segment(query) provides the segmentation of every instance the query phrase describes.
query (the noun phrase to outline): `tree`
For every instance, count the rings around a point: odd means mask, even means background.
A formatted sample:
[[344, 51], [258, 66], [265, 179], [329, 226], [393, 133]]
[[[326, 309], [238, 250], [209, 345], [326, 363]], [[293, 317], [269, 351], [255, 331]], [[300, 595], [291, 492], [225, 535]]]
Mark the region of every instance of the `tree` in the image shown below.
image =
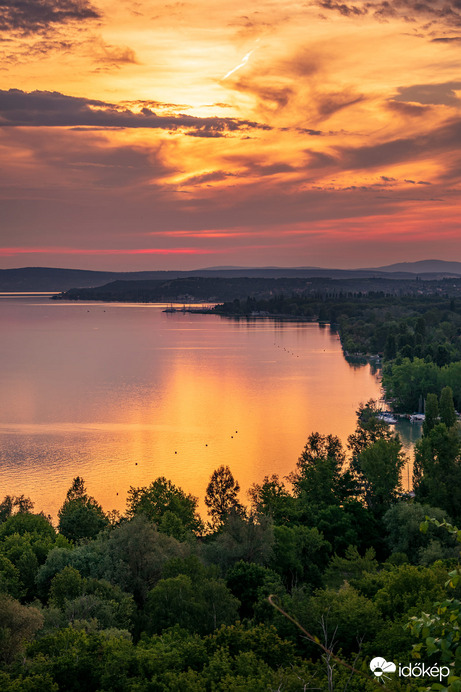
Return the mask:
[[149, 592], [146, 602], [145, 611], [148, 623], [147, 631], [151, 633], [161, 631], [176, 624], [192, 632], [197, 632], [201, 634], [208, 634], [223, 624], [230, 624], [237, 619], [239, 602], [230, 592], [222, 580], [206, 579], [193, 579], [185, 574], [162, 580]]
[[[408, 622], [407, 627], [411, 634], [420, 641], [413, 645], [413, 656], [418, 659], [429, 662], [434, 661], [440, 666], [445, 666], [450, 676], [446, 682], [448, 687], [443, 686], [435, 682], [425, 689], [433, 691], [446, 689], [450, 692], [456, 692], [461, 689], [461, 681], [459, 661], [460, 657], [461, 601], [443, 592], [442, 599], [433, 603], [431, 608], [425, 608], [420, 617], [411, 617]], [[421, 531], [426, 532], [430, 524], [444, 529], [459, 542], [461, 542], [461, 531], [456, 527], [451, 525], [444, 521], [440, 522], [432, 518], [426, 517], [426, 521], [421, 524]], [[448, 574], [449, 580], [444, 586], [452, 590], [458, 588], [461, 582], [460, 566]]]
[[425, 419], [423, 425], [423, 434], [427, 436], [437, 423], [439, 419], [439, 409], [437, 395], [433, 393], [429, 393], [426, 398], [425, 413]]
[[391, 553], [404, 553], [412, 564], [418, 564], [421, 556], [428, 547], [430, 541], [437, 541], [445, 548], [451, 549], [453, 541], [447, 533], [430, 525], [430, 532], [425, 534], [420, 531], [420, 525], [426, 515], [434, 517], [440, 521], [446, 519], [447, 515], [442, 509], [412, 501], [401, 501], [392, 505], [383, 516], [383, 523], [387, 531], [386, 541]]
[[10, 517], [14, 515], [15, 511], [19, 513], [25, 513], [32, 512], [34, 505], [31, 500], [23, 495], [17, 496], [13, 496], [7, 495], [0, 504], [0, 523], [1, 523]]
[[161, 579], [164, 564], [173, 557], [182, 557], [189, 552], [188, 544], [181, 543], [174, 538], [158, 531], [154, 525], [142, 515], [137, 515], [130, 522], [125, 522], [110, 532], [109, 536], [103, 540], [99, 539], [99, 563], [103, 569], [102, 576], [113, 584], [119, 585], [122, 590], [132, 593], [137, 603], [143, 603], [149, 590]]
[[456, 416], [453, 398], [453, 392], [451, 387], [447, 386], [442, 389], [440, 397], [439, 407], [440, 417], [441, 422], [446, 424], [445, 425], [449, 428], [455, 424], [456, 420]]
[[50, 595], [50, 601], [60, 608], [63, 608], [66, 601], [74, 599], [82, 594], [83, 585], [83, 581], [79, 571], [69, 565], [60, 572], [54, 576], [51, 582]]
[[265, 476], [263, 480], [262, 484], [253, 484], [248, 492], [254, 511], [258, 514], [266, 514], [273, 518], [274, 522], [277, 524], [289, 523], [296, 514], [295, 498], [290, 494], [283, 483], [275, 473], [271, 477]]
[[415, 445], [415, 458], [413, 476], [413, 482], [416, 499], [420, 502], [426, 502], [433, 506], [443, 509], [455, 520], [461, 516], [461, 443], [456, 427], [447, 428], [444, 423], [439, 423]]
[[389, 333], [387, 337], [384, 349], [384, 358], [387, 360], [391, 360], [395, 358], [397, 354], [397, 350], [395, 337], [393, 333]]
[[[202, 530], [203, 524], [197, 513], [197, 499], [176, 486], [164, 477], [159, 477], [147, 487], [135, 488], [131, 486], [128, 492], [127, 511], [129, 517], [141, 514], [157, 524], [159, 530], [179, 538], [186, 531], [197, 533]], [[175, 522], [172, 514], [181, 523]]]
[[365, 404], [361, 404], [357, 411], [358, 421], [356, 429], [348, 438], [348, 446], [351, 451], [353, 458], [357, 458], [359, 454], [379, 439], [389, 440], [393, 437], [393, 433], [387, 423], [378, 417], [380, 411], [375, 400], [370, 400]]
[[274, 534], [275, 538], [273, 556], [270, 567], [280, 574], [286, 586], [290, 589], [299, 583], [305, 583], [310, 586], [319, 587], [322, 582], [322, 575], [327, 563], [331, 550], [331, 546], [324, 538], [317, 528], [310, 528], [298, 525], [293, 527], [283, 526], [274, 526]]
[[102, 509], [95, 499], [87, 494], [82, 477], [76, 477], [67, 493], [66, 500], [58, 512], [59, 521], [58, 528], [60, 533], [70, 540], [77, 541], [83, 538], [95, 538], [98, 533], [107, 526], [109, 522]]
[[27, 607], [22, 605], [17, 601], [9, 596], [4, 594], [0, 596], [0, 658], [7, 663], [11, 662], [14, 658], [16, 654], [20, 652], [43, 624], [43, 617], [38, 609], [34, 607]]
[[288, 477], [294, 487], [295, 493], [306, 504], [321, 507], [333, 504], [339, 504], [353, 493], [352, 478], [349, 471], [343, 471], [345, 456], [341, 443], [338, 437], [331, 435], [325, 435], [315, 432], [310, 435], [297, 463], [297, 470]]
[[236, 562], [240, 560], [266, 565], [271, 557], [274, 540], [274, 530], [271, 518], [265, 515], [252, 515], [246, 517], [232, 512], [213, 539], [204, 546], [204, 553], [208, 561], [219, 566], [225, 571]]
[[397, 436], [390, 439], [379, 438], [362, 451], [352, 464], [353, 470], [359, 489], [359, 493], [368, 508], [376, 514], [379, 514], [396, 500], [401, 489], [401, 483], [400, 478], [402, 469], [407, 460], [403, 453], [400, 438]]
[[249, 618], [254, 616], [254, 608], [261, 595], [267, 596], [275, 591], [278, 585], [279, 592], [283, 588], [279, 575], [272, 570], [260, 565], [251, 562], [239, 561], [228, 571], [226, 578], [227, 586], [238, 599], [241, 605], [239, 610], [241, 618]]
[[243, 507], [237, 498], [240, 488], [239, 484], [234, 478], [228, 466], [222, 466], [213, 472], [209, 483], [206, 490], [205, 503], [208, 508], [214, 526], [220, 526], [231, 513], [243, 514]]

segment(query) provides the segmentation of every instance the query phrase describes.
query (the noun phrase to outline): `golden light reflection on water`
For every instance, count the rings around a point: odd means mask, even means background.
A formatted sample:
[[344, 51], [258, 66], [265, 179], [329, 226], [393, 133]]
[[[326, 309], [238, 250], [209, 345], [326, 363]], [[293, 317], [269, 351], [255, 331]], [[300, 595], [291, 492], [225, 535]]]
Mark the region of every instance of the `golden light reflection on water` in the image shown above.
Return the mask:
[[10, 327], [2, 348], [8, 367], [1, 372], [1, 494], [30, 494], [38, 509], [55, 515], [74, 476], [83, 475], [90, 493], [107, 509], [124, 510], [128, 487], [148, 484], [162, 474], [199, 498], [204, 513], [203, 497], [210, 475], [221, 464], [228, 465], [241, 484], [243, 501], [248, 488], [270, 473], [288, 474], [293, 468], [310, 432], [336, 433], [344, 442], [356, 425], [355, 412], [359, 403], [380, 396], [379, 382], [368, 365], [353, 368], [344, 360], [337, 336], [327, 328], [305, 323], [276, 323], [269, 320], [237, 322], [207, 315], [165, 314], [158, 307], [37, 303], [1, 304], [0, 308]]

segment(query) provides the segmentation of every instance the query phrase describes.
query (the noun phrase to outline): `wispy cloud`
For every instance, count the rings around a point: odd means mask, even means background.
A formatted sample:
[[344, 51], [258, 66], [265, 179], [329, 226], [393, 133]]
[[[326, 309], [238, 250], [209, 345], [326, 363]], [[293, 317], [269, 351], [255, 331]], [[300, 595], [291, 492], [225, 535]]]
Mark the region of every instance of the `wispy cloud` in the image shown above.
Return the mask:
[[60, 24], [64, 24], [74, 21], [83, 21], [101, 18], [100, 13], [91, 3], [85, 0], [0, 0], [0, 31], [17, 31], [27, 34], [44, 31], [49, 28]]
[[120, 108], [115, 104], [92, 99], [65, 95], [58, 92], [36, 91], [28, 93], [17, 89], [11, 89], [7, 91], [0, 90], [0, 126], [59, 127], [139, 128], [162, 129], [172, 131], [184, 130], [188, 134], [199, 137], [221, 137], [231, 133], [246, 132], [250, 130], [270, 130], [270, 126], [256, 122], [231, 118], [209, 117], [202, 118], [183, 114], [159, 116], [147, 106], [135, 112], [126, 108]]
[[394, 18], [401, 18], [409, 22], [413, 22], [417, 16], [455, 26], [461, 26], [461, 6], [458, 0], [378, 0], [374, 2], [367, 0], [357, 0], [353, 2], [342, 2], [335, 0], [318, 0], [317, 5], [324, 10], [334, 11], [345, 17], [353, 18], [371, 16], [379, 20], [386, 20]]

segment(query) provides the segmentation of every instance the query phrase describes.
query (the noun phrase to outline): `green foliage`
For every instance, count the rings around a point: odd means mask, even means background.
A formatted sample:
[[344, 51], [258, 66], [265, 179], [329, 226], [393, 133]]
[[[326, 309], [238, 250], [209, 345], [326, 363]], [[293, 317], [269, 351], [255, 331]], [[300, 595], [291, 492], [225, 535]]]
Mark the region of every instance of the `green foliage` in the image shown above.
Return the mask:
[[0, 504], [0, 524], [16, 513], [23, 514], [32, 512], [34, 505], [31, 500], [23, 495], [17, 496], [13, 496], [7, 495]]
[[339, 588], [345, 582], [349, 582], [360, 577], [365, 573], [376, 573], [378, 568], [378, 563], [375, 558], [376, 554], [372, 547], [367, 550], [363, 556], [361, 556], [356, 546], [350, 545], [347, 549], [344, 558], [334, 554], [325, 573], [325, 580], [327, 585], [331, 588]]
[[275, 473], [271, 477], [265, 476], [263, 480], [262, 484], [253, 484], [248, 493], [252, 504], [253, 509], [256, 514], [265, 514], [271, 517], [276, 524], [285, 524], [290, 522], [296, 515], [296, 505], [295, 498], [290, 494], [285, 485]]
[[16, 600], [5, 594], [0, 594], [0, 660], [8, 663], [12, 661], [17, 654], [23, 650], [26, 644], [35, 634], [39, 630], [43, 623], [43, 617], [37, 608], [23, 606]]
[[271, 593], [283, 591], [281, 580], [279, 575], [272, 570], [257, 564], [238, 561], [228, 572], [226, 576], [226, 582], [228, 587], [234, 596], [239, 600], [240, 604], [239, 613], [241, 618], [250, 618], [254, 616], [255, 612], [255, 607], [259, 606], [258, 610], [261, 614], [261, 601], [266, 598]]
[[440, 391], [440, 368], [431, 360], [427, 361], [421, 358], [415, 357], [414, 359], [404, 358], [399, 364], [397, 361], [384, 368], [383, 375], [383, 383], [388, 397], [394, 399], [394, 408], [398, 411], [409, 412], [418, 410], [420, 396], [424, 399], [431, 393]]
[[420, 564], [422, 559], [427, 561], [427, 549], [432, 542], [436, 542], [441, 548], [445, 557], [454, 555], [453, 546], [454, 542], [448, 534], [432, 525], [429, 531], [424, 534], [420, 531], [420, 525], [426, 515], [430, 515], [441, 521], [447, 518], [447, 513], [438, 508], [427, 505], [423, 505], [417, 502], [401, 501], [393, 505], [383, 516], [383, 523], [387, 531], [386, 541], [392, 553], [404, 553], [412, 564]]
[[381, 580], [382, 586], [375, 595], [374, 602], [385, 618], [393, 619], [400, 615], [409, 615], [424, 608], [429, 608], [436, 599], [443, 597], [447, 572], [443, 568], [433, 569], [408, 565], [402, 565], [381, 574]]
[[413, 480], [415, 495], [417, 500], [445, 510], [452, 518], [457, 519], [461, 514], [461, 442], [458, 432], [455, 427], [447, 428], [444, 423], [439, 423], [415, 445], [415, 458]]
[[[383, 625], [383, 620], [378, 608], [375, 603], [361, 594], [351, 586], [346, 584], [337, 591], [332, 589], [318, 590], [314, 595], [301, 598], [298, 602], [294, 598], [291, 610], [299, 621], [307, 631], [316, 636], [323, 642], [332, 643], [336, 642], [346, 656], [358, 651], [362, 640], [369, 642], [373, 640]], [[317, 650], [313, 648], [312, 653]]]
[[21, 576], [19, 571], [11, 561], [6, 557], [0, 554], [0, 593], [8, 594], [14, 598], [19, 599], [24, 595], [25, 591], [24, 586], [21, 580]]
[[109, 524], [109, 521], [105, 515], [101, 507], [93, 497], [87, 495], [85, 486], [82, 478], [76, 477], [67, 493], [66, 500], [58, 512], [59, 521], [58, 528], [60, 533], [70, 540], [75, 541], [85, 538], [93, 538]]
[[423, 431], [424, 435], [428, 435], [438, 422], [439, 420], [439, 408], [437, 395], [433, 393], [429, 393], [426, 398], [425, 413], [425, 419], [423, 423]]
[[356, 430], [348, 438], [348, 445], [354, 461], [363, 452], [379, 440], [389, 441], [395, 437], [389, 425], [378, 417], [380, 412], [376, 401], [370, 400], [365, 404], [361, 404], [357, 412], [358, 420]]
[[214, 527], [222, 525], [230, 514], [242, 514], [243, 508], [237, 497], [240, 490], [240, 486], [231, 473], [229, 467], [222, 466], [213, 472], [209, 483], [206, 490], [205, 503], [208, 508], [212, 523]]
[[303, 504], [323, 507], [334, 504], [339, 504], [353, 493], [352, 479], [349, 472], [343, 470], [345, 462], [345, 455], [340, 441], [336, 436], [311, 433], [297, 463], [297, 471], [290, 475], [289, 480], [293, 485], [296, 496], [301, 499]]
[[[413, 646], [413, 656], [418, 659], [426, 661], [435, 661], [440, 665], [446, 664], [450, 672], [446, 686], [435, 683], [425, 689], [443, 692], [459, 692], [461, 688], [461, 602], [455, 598], [447, 598], [444, 593], [441, 599], [433, 604], [429, 613], [424, 612], [419, 616], [410, 617], [407, 627], [411, 634], [420, 641]], [[426, 517], [425, 521], [420, 526], [424, 534], [432, 524], [439, 528], [443, 528], [459, 542], [461, 542], [461, 530], [445, 521], [441, 522], [433, 518]], [[449, 580], [444, 585], [450, 589], [456, 588], [461, 582], [460, 566], [449, 574]]]
[[222, 624], [230, 624], [236, 620], [239, 602], [230, 592], [223, 581], [214, 579], [193, 579], [185, 574], [162, 580], [148, 593], [145, 608], [146, 628], [149, 633], [161, 632], [162, 630], [177, 624], [191, 632], [206, 634], [210, 633]]
[[128, 492], [127, 513], [129, 517], [141, 514], [157, 524], [159, 530], [180, 540], [187, 536], [187, 532], [200, 533], [203, 527], [201, 520], [197, 513], [197, 499], [176, 486], [164, 477], [159, 477], [147, 487], [135, 488], [131, 486]]
[[66, 601], [73, 599], [81, 595], [82, 591], [83, 581], [79, 571], [70, 566], [66, 566], [64, 569], [54, 576], [51, 582], [50, 595], [50, 602], [60, 608], [63, 608]]
[[451, 387], [447, 386], [442, 389], [440, 396], [440, 402], [439, 406], [440, 414], [440, 418], [441, 422], [445, 424], [449, 428], [455, 424], [456, 420], [456, 416], [454, 404], [453, 399], [453, 392]]
[[138, 515], [128, 522], [123, 523], [111, 531], [107, 539], [100, 541], [99, 547], [100, 553], [98, 575], [119, 586], [122, 590], [133, 594], [136, 602], [140, 604], [144, 602], [148, 592], [161, 578], [163, 568], [166, 562], [174, 557], [182, 557], [188, 554], [188, 547], [170, 536], [159, 532], [153, 524], [142, 515]]
[[360, 495], [369, 509], [376, 514], [380, 514], [396, 500], [402, 489], [400, 479], [402, 469], [407, 460], [403, 454], [400, 440], [398, 436], [390, 439], [379, 438], [360, 453], [352, 462], [352, 467], [359, 489]]
[[244, 517], [237, 514], [230, 514], [224, 524], [208, 543], [204, 546], [203, 551], [207, 561], [216, 564], [225, 572], [234, 564], [240, 560], [262, 564], [268, 564], [272, 555], [274, 540], [274, 529], [271, 519], [266, 516], [251, 515]]
[[322, 573], [327, 563], [331, 549], [330, 545], [316, 528], [311, 529], [305, 526], [296, 526], [292, 527], [282, 526], [274, 526], [274, 533], [275, 540], [273, 558], [270, 564], [271, 568], [280, 574], [287, 588], [291, 588], [295, 585], [302, 582], [314, 587], [322, 585]]

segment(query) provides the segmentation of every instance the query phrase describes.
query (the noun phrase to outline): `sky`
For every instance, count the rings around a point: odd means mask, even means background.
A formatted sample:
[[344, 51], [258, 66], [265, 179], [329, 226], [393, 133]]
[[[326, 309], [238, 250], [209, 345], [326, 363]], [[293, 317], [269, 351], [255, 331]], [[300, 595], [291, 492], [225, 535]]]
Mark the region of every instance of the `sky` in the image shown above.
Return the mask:
[[286, 0], [161, 2], [145, 0], [0, 0], [0, 267], [41, 266], [115, 270], [188, 269], [216, 266], [281, 266], [366, 267], [433, 258], [461, 261], [460, 196], [461, 168], [461, 0]]

